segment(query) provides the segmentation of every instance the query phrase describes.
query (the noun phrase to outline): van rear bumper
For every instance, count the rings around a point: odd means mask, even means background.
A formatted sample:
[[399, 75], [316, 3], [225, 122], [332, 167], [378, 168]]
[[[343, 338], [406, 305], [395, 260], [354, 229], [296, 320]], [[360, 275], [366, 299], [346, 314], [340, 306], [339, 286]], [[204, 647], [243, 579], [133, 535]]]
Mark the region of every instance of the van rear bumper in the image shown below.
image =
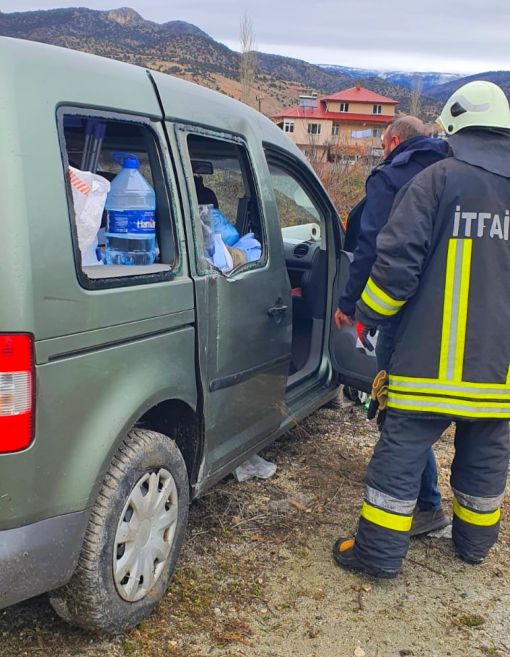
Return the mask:
[[0, 609], [56, 588], [68, 582], [76, 567], [89, 515], [88, 510], [55, 517], [21, 527], [0, 531]]

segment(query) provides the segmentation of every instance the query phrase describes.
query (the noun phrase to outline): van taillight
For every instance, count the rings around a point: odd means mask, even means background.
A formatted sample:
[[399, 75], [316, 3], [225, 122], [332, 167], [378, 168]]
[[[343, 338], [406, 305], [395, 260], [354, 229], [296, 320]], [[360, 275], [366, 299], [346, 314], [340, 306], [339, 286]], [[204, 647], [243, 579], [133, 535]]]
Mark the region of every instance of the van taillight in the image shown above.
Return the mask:
[[8, 335], [0, 334], [0, 453], [14, 452], [27, 448], [31, 442], [33, 435], [33, 426], [34, 404], [33, 400], [34, 374], [33, 341], [31, 335], [19, 334]]

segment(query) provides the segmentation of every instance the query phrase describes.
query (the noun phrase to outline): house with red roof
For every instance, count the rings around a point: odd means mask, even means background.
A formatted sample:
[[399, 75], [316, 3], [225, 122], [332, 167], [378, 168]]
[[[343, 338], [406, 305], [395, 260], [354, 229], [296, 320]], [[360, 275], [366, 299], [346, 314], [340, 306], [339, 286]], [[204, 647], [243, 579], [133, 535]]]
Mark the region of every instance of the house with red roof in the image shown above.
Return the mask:
[[305, 153], [309, 158], [316, 161], [333, 160], [338, 156], [350, 155], [354, 156], [365, 153], [378, 154], [382, 153], [380, 140], [384, 129], [394, 118], [397, 101], [368, 90], [358, 85], [339, 92], [319, 98], [311, 96], [300, 96], [298, 105], [281, 111], [272, 118], [277, 124]]

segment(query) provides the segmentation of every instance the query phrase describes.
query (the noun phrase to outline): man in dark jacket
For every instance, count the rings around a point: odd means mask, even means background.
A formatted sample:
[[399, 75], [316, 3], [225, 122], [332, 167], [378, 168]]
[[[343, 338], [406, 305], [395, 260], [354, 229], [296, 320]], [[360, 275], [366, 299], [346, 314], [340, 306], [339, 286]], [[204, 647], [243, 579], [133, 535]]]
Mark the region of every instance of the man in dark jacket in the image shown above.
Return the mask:
[[397, 197], [390, 218], [378, 238], [378, 256], [357, 306], [357, 318], [368, 326], [376, 326], [386, 318], [401, 315], [389, 372], [388, 410], [386, 420], [365, 477], [365, 496], [355, 539], [336, 541], [332, 554], [339, 565], [381, 577], [396, 577], [408, 548], [413, 511], [419, 487], [418, 473], [423, 466], [429, 449], [451, 423], [456, 422], [455, 455], [450, 476], [454, 495], [452, 533], [456, 554], [469, 564], [480, 563], [497, 540], [510, 451], [509, 421], [510, 417], [510, 304], [508, 300], [510, 265], [510, 113], [507, 98], [501, 89], [490, 82], [478, 81], [462, 86], [447, 102], [439, 120], [448, 135], [453, 155], [433, 165], [417, 175]]
[[[376, 258], [376, 240], [380, 231], [387, 222], [397, 192], [418, 173], [428, 166], [444, 158], [448, 151], [447, 141], [427, 137], [424, 123], [416, 117], [406, 116], [395, 119], [386, 129], [382, 138], [384, 162], [372, 171], [366, 182], [366, 197], [355, 209], [360, 223], [348, 282], [339, 300], [335, 318], [337, 326], [352, 323], [356, 303], [360, 298]], [[443, 528], [449, 521], [442, 508], [441, 497], [437, 484], [437, 469], [434, 452], [430, 449], [422, 478], [422, 482], [417, 504], [414, 514], [411, 535], [423, 534]], [[378, 371], [387, 370], [394, 343], [394, 338], [400, 317], [397, 317], [379, 327], [376, 351]], [[348, 225], [347, 240], [351, 238], [350, 231], [358, 227]], [[405, 231], [401, 238], [405, 241]]]

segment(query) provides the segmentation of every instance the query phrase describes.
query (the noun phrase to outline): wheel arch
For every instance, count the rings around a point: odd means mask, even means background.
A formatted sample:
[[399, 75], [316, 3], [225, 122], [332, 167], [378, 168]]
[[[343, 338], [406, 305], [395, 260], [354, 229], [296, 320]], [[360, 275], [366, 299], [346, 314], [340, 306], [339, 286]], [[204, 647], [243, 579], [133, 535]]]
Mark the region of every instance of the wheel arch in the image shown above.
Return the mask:
[[174, 440], [185, 461], [190, 485], [191, 487], [196, 481], [203, 452], [203, 424], [201, 416], [187, 403], [180, 399], [166, 399], [154, 405], [148, 410], [136, 421], [135, 426], [159, 432]]
[[115, 432], [116, 438], [109, 443], [108, 449], [103, 451], [100, 460], [96, 461], [95, 470], [96, 474], [95, 483], [90, 491], [87, 506], [91, 506], [97, 497], [106, 473], [117, 450], [131, 430], [137, 427], [156, 431], [175, 441], [183, 456], [186, 466], [190, 487], [194, 484], [198, 471], [203, 448], [203, 433], [201, 416], [196, 407], [196, 398], [185, 398], [172, 395], [172, 390], [166, 390], [145, 400], [142, 406], [138, 408], [128, 416]]

